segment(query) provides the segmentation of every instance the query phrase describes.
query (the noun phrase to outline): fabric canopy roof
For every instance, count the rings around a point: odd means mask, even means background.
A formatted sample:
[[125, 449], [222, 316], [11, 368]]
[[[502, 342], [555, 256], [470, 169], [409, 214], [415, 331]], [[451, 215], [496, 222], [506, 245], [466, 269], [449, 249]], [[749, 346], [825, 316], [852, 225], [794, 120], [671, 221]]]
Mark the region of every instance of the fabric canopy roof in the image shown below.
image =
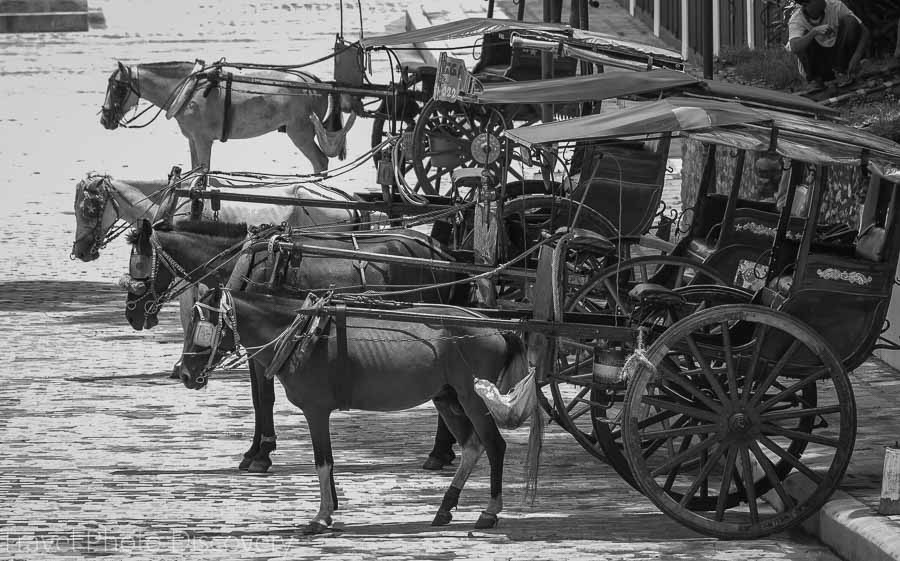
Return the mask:
[[633, 41], [627, 41], [615, 36], [581, 29], [572, 29], [572, 43], [579, 44], [590, 45], [627, 52], [629, 51], [641, 55], [648, 55], [673, 61], [684, 61], [679, 52], [669, 49], [641, 43]]
[[601, 140], [673, 132], [698, 130], [721, 126], [770, 121], [771, 117], [759, 111], [734, 103], [681, 98], [670, 98], [660, 101], [645, 103], [633, 108], [565, 120], [539, 125], [521, 127], [505, 131], [504, 135], [515, 142], [526, 146], [580, 140]]
[[685, 73], [666, 69], [658, 69], [653, 71], [641, 72], [617, 71], [590, 75], [535, 81], [490, 83], [484, 84], [482, 92], [474, 94], [474, 101], [486, 104], [529, 103], [570, 103], [656, 93], [671, 89], [700, 84], [699, 80]]
[[567, 35], [571, 34], [572, 28], [567, 25], [550, 23], [528, 22], [522, 22], [515, 20], [480, 18], [468, 18], [417, 30], [393, 34], [370, 36], [359, 41], [360, 46], [365, 48], [423, 43], [432, 41], [456, 39], [509, 30], [536, 31], [554, 32]]
[[895, 182], [900, 181], [900, 144], [843, 124], [819, 120], [778, 111], [751, 108], [732, 102], [673, 97], [661, 101], [644, 103], [636, 107], [609, 113], [508, 130], [503, 134], [513, 141], [525, 146], [582, 140], [604, 141], [626, 137], [637, 137], [672, 132], [680, 132], [703, 142], [759, 151], [768, 150], [773, 125], [778, 131], [776, 150], [787, 158], [818, 164], [843, 164], [860, 165], [865, 158], [874, 172]]

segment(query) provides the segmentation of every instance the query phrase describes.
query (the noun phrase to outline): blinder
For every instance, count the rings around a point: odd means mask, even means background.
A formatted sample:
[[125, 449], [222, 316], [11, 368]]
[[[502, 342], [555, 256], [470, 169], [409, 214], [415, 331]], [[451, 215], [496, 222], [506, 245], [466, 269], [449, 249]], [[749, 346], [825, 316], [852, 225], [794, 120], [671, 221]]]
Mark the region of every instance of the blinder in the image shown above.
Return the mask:
[[153, 257], [133, 252], [130, 257], [129, 266], [129, 274], [131, 278], [137, 280], [150, 278], [153, 272]]
[[209, 348], [213, 348], [217, 339], [217, 326], [210, 321], [201, 319], [195, 323], [193, 335], [193, 343], [200, 347]]

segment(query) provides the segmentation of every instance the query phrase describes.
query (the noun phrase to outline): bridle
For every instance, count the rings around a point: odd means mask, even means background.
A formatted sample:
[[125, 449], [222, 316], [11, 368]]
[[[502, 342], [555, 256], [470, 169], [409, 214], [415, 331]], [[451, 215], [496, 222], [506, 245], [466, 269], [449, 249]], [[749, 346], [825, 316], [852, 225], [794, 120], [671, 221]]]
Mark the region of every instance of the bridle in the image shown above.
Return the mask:
[[[118, 227], [112, 228], [121, 218], [119, 205], [112, 193], [109, 175], [89, 176], [81, 187], [82, 197], [79, 212], [84, 219], [95, 221], [93, 227], [84, 235], [76, 239], [76, 244], [85, 239], [91, 239], [91, 245], [89, 249], [92, 255], [96, 255], [110, 242], [127, 230], [128, 224], [122, 222]], [[110, 202], [115, 210], [116, 217], [111, 226], [105, 232], [103, 228], [103, 217]], [[93, 185], [98, 188], [97, 192], [88, 189]], [[75, 259], [74, 252], [70, 254], [70, 259]]]
[[130, 94], [136, 95], [139, 101], [141, 97], [140, 91], [133, 77], [130, 67], [124, 65], [111, 75], [108, 82], [108, 90], [106, 100], [102, 110], [108, 112], [110, 117], [113, 117], [122, 127], [127, 127], [128, 123], [122, 122], [123, 113], [122, 109]]
[[[174, 258], [163, 249], [155, 238], [151, 236], [149, 241], [151, 245], [151, 249], [149, 273], [147, 276], [135, 276], [134, 274], [137, 268], [135, 257], [146, 259], [145, 255], [132, 253], [129, 270], [129, 274], [132, 280], [141, 283], [143, 289], [139, 293], [134, 290], [129, 290], [137, 296], [144, 297], [149, 290], [149, 299], [144, 302], [144, 315], [151, 315], [156, 314], [165, 302], [175, 298], [195, 284], [190, 278], [189, 273], [176, 262]], [[172, 279], [160, 294], [156, 288], [156, 282], [160, 261], [172, 275]], [[130, 301], [125, 304], [128, 311], [133, 311], [136, 307], [136, 301]], [[184, 279], [185, 285], [179, 289], [174, 288], [179, 284], [179, 278]]]
[[[194, 382], [201, 385], [205, 384], [209, 375], [228, 354], [236, 351], [240, 344], [234, 302], [230, 289], [220, 287], [221, 295], [218, 307], [213, 307], [199, 301], [195, 303], [193, 309], [197, 314], [199, 319], [194, 325], [191, 336], [191, 341], [195, 346], [207, 349], [203, 351], [183, 351], [183, 355], [209, 356], [202, 371], [194, 378]], [[224, 337], [226, 328], [232, 331], [235, 348], [225, 350], [221, 359], [217, 361], [216, 357], [220, 350], [219, 348]], [[205, 311], [211, 311], [219, 313], [215, 323], [207, 319]]]
[[[142, 97], [139, 86], [138, 67], [123, 66], [125, 72], [120, 68], [110, 76], [107, 96], [101, 111], [107, 119], [114, 118], [118, 125], [124, 128], [144, 128], [154, 121], [160, 114], [162, 108], [146, 123], [139, 125], [131, 125], [147, 111], [153, 108], [152, 104], [148, 106], [127, 120], [123, 120], [124, 116], [123, 108], [130, 94], [137, 96], [136, 105]], [[124, 79], [118, 77], [124, 74]]]

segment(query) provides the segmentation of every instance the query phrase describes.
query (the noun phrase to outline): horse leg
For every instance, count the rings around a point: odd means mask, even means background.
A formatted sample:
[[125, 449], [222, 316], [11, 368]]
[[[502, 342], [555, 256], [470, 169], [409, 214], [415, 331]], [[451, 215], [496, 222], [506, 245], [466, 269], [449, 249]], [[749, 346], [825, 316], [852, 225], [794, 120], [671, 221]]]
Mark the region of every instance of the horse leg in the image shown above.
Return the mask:
[[446, 465], [450, 465], [455, 457], [452, 446], [457, 442], [453, 435], [449, 430], [443, 418], [439, 414], [437, 428], [435, 434], [434, 445], [432, 450], [421, 468], [428, 470], [440, 470]]
[[185, 133], [182, 127], [182, 132], [188, 137], [191, 159], [191, 169], [197, 169], [200, 164], [204, 166], [206, 170], [210, 170], [211, 150], [213, 141], [208, 139], [198, 139]]
[[251, 473], [266, 473], [272, 464], [270, 453], [276, 450], [276, 437], [274, 427], [274, 404], [275, 400], [274, 379], [270, 379], [265, 376], [265, 369], [260, 367], [252, 360], [249, 365], [252, 385], [255, 423], [253, 444], [241, 463], [242, 467], [249, 456], [250, 461], [247, 466], [247, 471]]
[[457, 507], [460, 494], [484, 449], [478, 435], [474, 432], [472, 423], [466, 418], [458, 402], [455, 397], [448, 393], [439, 396], [434, 399], [435, 406], [446, 423], [447, 428], [454, 434], [461, 447], [461, 458], [450, 486], [445, 493], [441, 504], [432, 522], [432, 526], [448, 525], [452, 519], [451, 510]]
[[243, 455], [242, 460], [239, 465], [239, 470], [244, 471], [248, 470], [254, 458], [259, 451], [261, 435], [260, 424], [260, 415], [259, 396], [258, 381], [253, 368], [251, 360], [249, 377], [251, 386], [251, 393], [254, 412], [254, 433], [251, 446]]
[[475, 529], [486, 529], [495, 527], [498, 521], [498, 515], [502, 508], [502, 478], [506, 444], [497, 426], [481, 398], [472, 391], [458, 398], [461, 406], [473, 426], [474, 431], [482, 442], [490, 463], [490, 499], [487, 507], [481, 514], [475, 525]]
[[320, 173], [328, 169], [328, 158], [315, 142], [315, 131], [311, 124], [305, 119], [300, 119], [293, 122], [285, 128], [288, 136], [294, 144], [311, 163], [315, 173]]
[[332, 515], [338, 508], [337, 494], [333, 476], [333, 459], [329, 423], [330, 411], [320, 410], [308, 411], [304, 410], [304, 414], [306, 418], [313, 447], [315, 468], [318, 478], [320, 493], [320, 504], [319, 511], [303, 530], [303, 534], [317, 534], [324, 533], [333, 524]]

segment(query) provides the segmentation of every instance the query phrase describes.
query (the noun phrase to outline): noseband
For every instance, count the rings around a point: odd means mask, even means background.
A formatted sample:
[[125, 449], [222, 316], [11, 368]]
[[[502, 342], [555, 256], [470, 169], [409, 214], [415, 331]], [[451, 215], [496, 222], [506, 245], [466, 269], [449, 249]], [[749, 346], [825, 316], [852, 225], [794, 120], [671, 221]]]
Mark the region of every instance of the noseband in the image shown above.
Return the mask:
[[[193, 309], [197, 312], [199, 319], [194, 325], [191, 340], [194, 345], [208, 350], [203, 351], [189, 352], [185, 351], [182, 355], [189, 355], [208, 356], [206, 364], [200, 374], [194, 378], [194, 382], [202, 385], [207, 381], [209, 373], [213, 371], [221, 360], [217, 362], [215, 358], [219, 351], [220, 344], [224, 338], [226, 328], [231, 330], [236, 348], [226, 350], [222, 358], [229, 353], [236, 351], [240, 344], [234, 302], [229, 289], [222, 288], [218, 308], [199, 302], [195, 303]], [[205, 310], [218, 312], [217, 322], [213, 323], [206, 318]]]
[[[115, 225], [121, 217], [119, 205], [112, 193], [109, 175], [89, 176], [82, 187], [82, 198], [80, 212], [83, 218], [90, 220], [94, 220], [94, 224], [90, 231], [76, 240], [76, 244], [85, 239], [91, 239], [90, 254], [98, 254], [101, 249], [127, 229], [127, 225], [123, 225], [117, 229], [110, 227], [107, 231], [103, 231], [103, 218], [107, 205], [111, 203], [116, 213], [116, 219], [111, 224]], [[90, 185], [94, 185], [98, 188], [96, 192], [89, 190]], [[74, 253], [70, 255], [70, 259], [75, 259]]]

